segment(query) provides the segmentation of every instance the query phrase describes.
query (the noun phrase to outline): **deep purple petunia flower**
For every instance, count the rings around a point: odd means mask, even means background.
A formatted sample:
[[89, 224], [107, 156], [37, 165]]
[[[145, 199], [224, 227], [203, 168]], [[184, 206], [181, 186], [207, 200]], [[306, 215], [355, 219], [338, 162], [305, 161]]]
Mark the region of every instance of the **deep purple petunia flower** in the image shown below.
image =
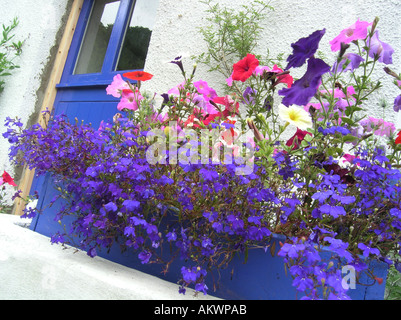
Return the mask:
[[306, 72], [304, 76], [298, 80], [294, 82], [291, 88], [285, 88], [281, 89], [278, 93], [284, 97], [281, 103], [288, 107], [293, 104], [301, 106], [308, 104], [310, 100], [316, 93], [321, 80], [322, 75], [326, 73], [330, 70], [330, 66], [326, 64], [323, 60], [312, 57], [308, 61], [308, 67]]
[[325, 29], [321, 30], [317, 30], [310, 35], [308, 37], [299, 39], [299, 40], [291, 45], [293, 49], [293, 53], [287, 59], [288, 64], [285, 70], [287, 70], [292, 67], [296, 68], [302, 66], [306, 61], [308, 59], [314, 55], [318, 48], [319, 43], [322, 37], [325, 33]]
[[383, 63], [386, 64], [392, 64], [392, 55], [394, 51], [394, 49], [388, 44], [379, 40], [379, 34], [377, 30], [372, 37], [368, 38], [367, 42], [367, 46], [371, 49], [369, 49], [369, 56], [373, 58], [378, 57], [378, 61]]
[[394, 101], [394, 105], [393, 108], [395, 112], [399, 112], [401, 109], [401, 95], [400, 95], [396, 97]]
[[173, 60], [169, 62], [175, 64], [180, 68], [180, 69], [182, 73], [185, 73], [183, 66], [182, 60], [182, 56], [179, 56], [177, 57]]

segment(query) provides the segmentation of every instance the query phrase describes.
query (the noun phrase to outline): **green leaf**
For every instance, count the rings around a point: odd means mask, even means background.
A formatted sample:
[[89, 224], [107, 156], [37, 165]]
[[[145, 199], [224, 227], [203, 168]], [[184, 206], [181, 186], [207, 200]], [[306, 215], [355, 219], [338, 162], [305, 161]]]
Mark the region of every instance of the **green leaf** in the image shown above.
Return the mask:
[[358, 139], [358, 138], [352, 135], [349, 134], [345, 136], [344, 135], [343, 140], [345, 142], [352, 142]]
[[350, 119], [351, 118], [345, 117], [341, 117], [341, 120], [347, 124], [351, 126], [355, 126], [355, 122]]

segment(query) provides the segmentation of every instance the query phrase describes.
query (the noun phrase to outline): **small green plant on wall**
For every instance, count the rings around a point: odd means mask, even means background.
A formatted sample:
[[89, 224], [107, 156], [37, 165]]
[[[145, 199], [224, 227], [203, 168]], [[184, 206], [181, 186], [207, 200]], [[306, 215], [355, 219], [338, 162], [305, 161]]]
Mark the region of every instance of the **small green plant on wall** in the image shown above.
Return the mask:
[[0, 42], [0, 93], [4, 90], [5, 86], [5, 82], [4, 77], [11, 75], [11, 71], [20, 67], [14, 63], [14, 59], [19, 56], [22, 52], [22, 47], [23, 43], [20, 41], [13, 41], [15, 36], [15, 30], [18, 26], [19, 22], [18, 18], [14, 18], [12, 22], [9, 26], [2, 24], [2, 36]]
[[[217, 71], [227, 78], [231, 75], [233, 64], [246, 56], [248, 52], [253, 52], [264, 29], [261, 22], [266, 20], [269, 12], [275, 10], [268, 2], [256, 0], [251, 2], [247, 5], [242, 5], [240, 10], [236, 10], [220, 6], [219, 3], [213, 4], [211, 0], [199, 1], [209, 7], [205, 11], [209, 14], [206, 26], [199, 28], [204, 40], [207, 44], [207, 51], [194, 58], [196, 62], [204, 64], [210, 68], [209, 71]], [[262, 59], [258, 55], [257, 59]]]

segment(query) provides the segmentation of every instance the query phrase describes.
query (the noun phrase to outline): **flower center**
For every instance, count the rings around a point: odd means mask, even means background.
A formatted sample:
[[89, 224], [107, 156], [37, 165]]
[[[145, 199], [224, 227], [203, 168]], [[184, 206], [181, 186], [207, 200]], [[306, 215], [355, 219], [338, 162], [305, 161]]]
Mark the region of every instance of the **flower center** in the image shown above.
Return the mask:
[[379, 56], [380, 56], [383, 51], [384, 48], [383, 48], [382, 44], [378, 44], [380, 45], [378, 46], [376, 54]]
[[289, 117], [292, 121], [296, 121], [298, 118], [296, 112], [291, 112], [289, 113]]
[[354, 30], [350, 28], [348, 29], [347, 29], [345, 33], [347, 37], [351, 37], [353, 35], [354, 31]]

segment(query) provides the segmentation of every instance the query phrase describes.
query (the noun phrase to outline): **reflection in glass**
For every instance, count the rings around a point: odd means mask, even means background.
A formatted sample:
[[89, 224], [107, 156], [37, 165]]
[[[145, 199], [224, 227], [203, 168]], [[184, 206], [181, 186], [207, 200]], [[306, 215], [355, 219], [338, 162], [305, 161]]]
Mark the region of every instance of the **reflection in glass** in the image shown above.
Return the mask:
[[156, 13], [159, 1], [160, 0], [136, 0], [134, 9], [130, 23], [127, 29], [116, 70], [119, 71], [124, 70], [143, 69], [144, 67], [151, 35], [156, 18]]
[[97, 73], [101, 72], [102, 67], [111, 34], [117, 15], [120, 3], [120, 1], [106, 0], [96, 0], [93, 7], [88, 25], [86, 29], [84, 38], [75, 69], [74, 74], [78, 74]]

